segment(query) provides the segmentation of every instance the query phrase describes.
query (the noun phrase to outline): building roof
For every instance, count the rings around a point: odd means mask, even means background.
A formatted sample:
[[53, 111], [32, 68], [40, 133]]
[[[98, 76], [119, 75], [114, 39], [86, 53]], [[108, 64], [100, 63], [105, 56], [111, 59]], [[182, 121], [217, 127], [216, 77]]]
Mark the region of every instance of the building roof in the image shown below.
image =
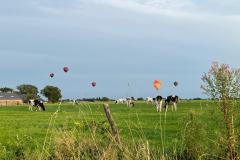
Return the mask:
[[0, 100], [22, 100], [22, 97], [19, 95], [15, 93], [8, 93], [0, 92]]

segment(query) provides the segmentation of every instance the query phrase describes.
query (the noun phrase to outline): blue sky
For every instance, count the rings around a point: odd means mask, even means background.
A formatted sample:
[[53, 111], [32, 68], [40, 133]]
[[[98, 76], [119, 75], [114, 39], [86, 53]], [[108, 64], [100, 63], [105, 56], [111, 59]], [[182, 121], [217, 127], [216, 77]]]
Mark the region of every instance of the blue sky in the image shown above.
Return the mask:
[[[64, 98], [99, 97], [107, 96], [113, 98], [131, 96], [140, 97], [155, 96], [157, 93], [152, 86], [153, 80], [158, 79], [162, 81], [162, 86], [159, 93], [164, 96], [176, 94], [184, 98], [204, 97], [200, 88], [201, 82], [201, 75], [209, 69], [212, 62], [216, 61], [229, 64], [233, 67], [239, 67], [240, 33], [240, 3], [236, 0], [224, 0], [220, 1], [214, 0], [203, 1], [197, 0], [71, 0], [67, 1], [61, 0], [11, 0], [0, 2], [0, 55], [1, 59], [0, 68], [1, 77], [0, 86], [15, 87], [20, 84], [27, 83], [35, 85], [40, 89], [47, 85], [54, 85], [60, 87]], [[65, 75], [61, 69], [65, 66], [69, 66], [70, 72]], [[90, 84], [93, 80], [97, 82], [97, 88], [91, 88]], [[178, 88], [174, 88], [172, 83], [176, 80], [180, 82]], [[55, 77], [51, 80], [48, 73], [55, 72]]]

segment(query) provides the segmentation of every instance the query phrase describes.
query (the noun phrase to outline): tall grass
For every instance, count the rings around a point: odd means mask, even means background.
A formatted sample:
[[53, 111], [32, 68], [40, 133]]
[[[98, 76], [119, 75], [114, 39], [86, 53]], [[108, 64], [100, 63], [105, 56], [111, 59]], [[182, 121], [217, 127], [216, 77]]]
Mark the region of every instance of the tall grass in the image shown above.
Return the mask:
[[[77, 118], [69, 115], [66, 118], [64, 123], [60, 126], [56, 121], [64, 110], [61, 110], [61, 106], [56, 109], [51, 115], [42, 145], [33, 145], [33, 149], [28, 147], [35, 140], [30, 136], [17, 136], [14, 147], [10, 146], [0, 145], [0, 159], [37, 159], [41, 160], [50, 159], [89, 159], [112, 160], [116, 159], [139, 160], [168, 160], [172, 159], [179, 160], [210, 159], [226, 159], [226, 140], [224, 134], [225, 133], [222, 122], [221, 116], [219, 116], [219, 112], [211, 107], [206, 107], [207, 104], [201, 102], [201, 109], [197, 111], [193, 109], [188, 110], [186, 114], [182, 116], [177, 112], [166, 112], [156, 113], [160, 121], [152, 123], [156, 124], [154, 131], [150, 134], [146, 132], [146, 126], [142, 123], [144, 120], [140, 112], [128, 115], [137, 120], [120, 119], [123, 124], [117, 125], [120, 132], [120, 142], [116, 141], [112, 134], [108, 123], [105, 117], [102, 106], [100, 103], [93, 109], [92, 104], [87, 103], [83, 103], [78, 106], [72, 106], [77, 108]], [[174, 137], [170, 136], [169, 131], [169, 126], [174, 116], [180, 117], [177, 120], [181, 129], [175, 133]], [[153, 135], [159, 137], [157, 141], [153, 144], [148, 137]], [[236, 133], [238, 133], [239, 122], [236, 118]], [[118, 116], [116, 112], [112, 112], [114, 118]], [[134, 108], [126, 108], [126, 110], [134, 110]], [[130, 135], [126, 138], [126, 132]], [[190, 106], [194, 104], [188, 103]], [[207, 105], [213, 105], [211, 103]], [[88, 114], [86, 116], [86, 110]], [[74, 122], [72, 125], [70, 122]]]

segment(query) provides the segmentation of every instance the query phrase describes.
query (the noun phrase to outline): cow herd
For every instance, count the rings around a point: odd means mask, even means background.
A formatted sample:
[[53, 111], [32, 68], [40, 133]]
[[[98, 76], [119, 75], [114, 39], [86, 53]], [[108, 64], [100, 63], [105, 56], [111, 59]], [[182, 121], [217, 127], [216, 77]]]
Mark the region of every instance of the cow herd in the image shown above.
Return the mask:
[[[158, 95], [158, 96], [154, 98], [148, 97], [146, 99], [146, 103], [148, 104], [152, 104], [156, 106], [156, 108], [157, 112], [161, 112], [164, 108], [165, 110], [166, 111], [167, 111], [169, 106], [171, 106], [172, 110], [173, 111], [177, 111], [177, 105], [179, 98], [178, 100], [178, 96], [174, 95], [169, 96], [165, 99], [161, 96]], [[116, 104], [127, 104], [128, 107], [134, 107], [134, 100], [131, 96], [131, 98], [125, 98], [127, 99], [122, 98], [115, 101]], [[163, 104], [163, 99], [165, 103], [164, 102], [164, 107]]]
[[165, 111], [167, 111], [169, 106], [173, 107], [172, 108], [172, 111], [177, 111], [178, 96], [174, 95], [170, 95], [172, 96], [168, 96], [165, 100], [164, 106], [162, 106], [163, 102], [163, 97], [161, 96], [157, 96], [156, 98], [152, 98], [152, 101], [150, 97], [147, 98], [147, 103], [152, 102], [150, 103], [156, 104], [156, 106], [157, 112], [161, 112], [164, 107]]
[[[170, 95], [172, 96], [168, 96], [165, 100], [162, 96], [158, 96], [154, 98], [148, 97], [146, 99], [146, 103], [148, 104], [152, 104], [156, 106], [156, 108], [157, 112], [161, 112], [164, 108], [166, 112], [167, 111], [169, 106], [173, 107], [172, 108], [172, 111], [177, 111], [178, 96], [174, 95]], [[33, 111], [33, 107], [40, 111], [40, 110], [45, 111], [45, 107], [42, 101], [38, 100], [36, 100], [30, 99], [28, 103], [29, 107], [29, 111]], [[135, 105], [133, 96], [129, 98], [125, 98], [119, 99], [114, 102], [117, 104], [127, 104], [127, 107], [134, 107]], [[164, 106], [163, 103], [163, 99], [164, 101]]]

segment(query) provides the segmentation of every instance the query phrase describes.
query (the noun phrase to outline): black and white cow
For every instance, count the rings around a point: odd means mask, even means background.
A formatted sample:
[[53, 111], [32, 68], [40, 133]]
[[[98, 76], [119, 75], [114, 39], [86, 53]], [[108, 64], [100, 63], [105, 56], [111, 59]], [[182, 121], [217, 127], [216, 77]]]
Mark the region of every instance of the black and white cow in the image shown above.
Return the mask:
[[130, 98], [126, 98], [127, 102], [127, 107], [134, 107], [135, 106], [134, 101], [134, 97], [128, 97]]
[[114, 102], [117, 104], [123, 104], [127, 102], [128, 101], [124, 98], [120, 98], [122, 99], [118, 99]]
[[39, 108], [37, 109], [39, 110], [43, 109], [41, 110], [45, 111], [45, 108], [43, 102], [39, 100], [36, 100], [30, 99], [28, 103], [29, 105], [29, 110], [32, 111], [33, 109], [31, 108], [35, 107]]
[[157, 112], [161, 112], [162, 108], [162, 105], [163, 97], [158, 95], [154, 100], [156, 104]]
[[153, 98], [149, 97], [146, 98], [146, 103], [149, 104], [153, 104], [154, 102]]
[[177, 105], [179, 98], [178, 100], [178, 96], [175, 95], [171, 95], [170, 97], [169, 95], [165, 101], [165, 108], [167, 112], [167, 110], [169, 105], [173, 106], [172, 107], [172, 112], [173, 110], [177, 111]]

